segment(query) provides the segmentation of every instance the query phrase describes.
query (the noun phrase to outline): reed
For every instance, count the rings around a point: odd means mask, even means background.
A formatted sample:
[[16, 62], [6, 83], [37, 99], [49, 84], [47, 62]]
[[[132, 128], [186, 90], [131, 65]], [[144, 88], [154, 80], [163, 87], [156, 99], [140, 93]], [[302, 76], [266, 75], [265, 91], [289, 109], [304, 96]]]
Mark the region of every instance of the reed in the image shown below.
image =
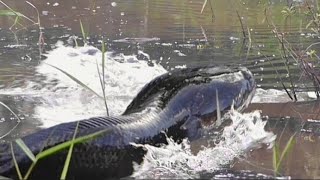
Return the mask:
[[87, 43], [87, 34], [85, 30], [82, 22], [81, 19], [79, 20], [81, 32], [83, 40], [84, 45], [88, 44]]
[[0, 105], [1, 105], [10, 111], [17, 119], [17, 124], [6, 133], [4, 135], [0, 136], [0, 140], [1, 139], [7, 136], [8, 135], [20, 124], [21, 120], [17, 114], [9, 107], [4, 103], [0, 101]]
[[109, 115], [109, 111], [106, 98], [105, 89], [105, 54], [106, 50], [104, 41], [102, 41], [102, 49], [101, 47], [102, 55], [102, 75], [100, 75], [100, 71], [99, 68], [98, 63], [96, 60], [98, 74], [99, 78], [102, 91], [103, 95], [103, 98], [107, 114], [108, 117]]
[[[80, 122], [78, 120], [74, 134], [73, 138], [70, 140], [57, 145], [47, 149], [39, 153], [35, 156], [33, 154], [31, 150], [23, 143], [23, 145], [17, 143], [17, 140], [16, 142], [23, 151], [30, 159], [32, 162], [27, 172], [23, 178], [20, 177], [22, 177], [21, 172], [17, 163], [14, 158], [15, 163], [15, 167], [17, 170], [19, 178], [25, 180], [29, 179], [30, 176], [37, 162], [42, 159], [52, 155], [63, 150], [67, 148], [69, 148], [68, 154], [66, 158], [63, 170], [61, 174], [61, 179], [65, 179], [66, 178], [71, 159], [72, 155], [72, 152], [74, 145], [78, 144], [83, 143], [96, 138], [100, 136], [106, 135], [110, 133], [111, 129], [105, 129], [85, 136], [77, 137], [76, 139], [76, 133], [77, 135], [78, 128], [77, 128]], [[11, 147], [11, 152], [13, 157], [16, 157], [15, 156], [13, 151]], [[18, 142], [24, 142], [19, 140]], [[12, 148], [12, 143], [11, 146]]]
[[69, 167], [72, 155], [72, 153], [74, 145], [74, 141], [76, 137], [77, 131], [78, 131], [79, 121], [78, 121], [76, 125], [75, 131], [73, 136], [71, 145], [70, 145], [69, 149], [65, 162], [62, 173], [61, 172], [61, 176], [60, 179], [62, 180], [66, 179], [67, 174]]
[[[285, 90], [290, 99], [294, 101], [297, 101], [297, 96], [295, 86], [292, 80], [292, 77], [290, 72], [289, 59], [288, 60], [289, 54], [292, 58], [294, 56], [295, 52], [288, 41], [285, 38], [283, 33], [278, 32], [278, 30], [271, 18], [270, 20], [268, 13], [268, 9], [266, 8], [264, 13], [265, 15], [265, 19], [267, 23], [270, 27], [274, 27], [272, 31], [278, 41], [279, 45], [281, 49], [280, 53], [281, 55], [281, 59], [283, 60], [283, 64], [285, 65], [288, 76], [290, 82], [290, 86], [289, 88], [284, 85], [282, 78], [280, 78], [280, 81], [284, 90]], [[294, 60], [298, 63], [298, 60], [295, 59]], [[277, 74], [278, 76], [278, 72], [275, 70]]]
[[[306, 48], [302, 50], [296, 50], [292, 45], [285, 37], [285, 33], [281, 33], [271, 20], [270, 21], [268, 17], [266, 12], [265, 14], [266, 18], [269, 26], [273, 27], [273, 32], [275, 36], [278, 40], [281, 51], [281, 58], [282, 58], [287, 71], [288, 76], [290, 84], [290, 87], [285, 89], [291, 99], [297, 101], [296, 93], [296, 89], [293, 80], [289, 64], [289, 58], [298, 64], [302, 75], [309, 79], [313, 84], [314, 91], [318, 99], [320, 96], [320, 83], [319, 70], [317, 70], [318, 64], [313, 61], [320, 61], [320, 57], [316, 55], [315, 50], [311, 49], [316, 45], [320, 44], [319, 42], [312, 43]], [[311, 6], [307, 0], [304, 4], [305, 8], [301, 8], [302, 5], [292, 5], [283, 8], [282, 13], [284, 18], [286, 19], [289, 17], [293, 16], [297, 13], [303, 16], [299, 18], [310, 19], [305, 28], [312, 31], [317, 35], [319, 35], [320, 23], [320, 15], [319, 17], [320, 12], [317, 6]], [[298, 7], [300, 11], [295, 11]], [[288, 93], [290, 88], [291, 95]], [[267, 7], [265, 11], [267, 11]]]
[[17, 162], [14, 154], [12, 142], [10, 142], [10, 148], [12, 156], [12, 157], [15, 167], [16, 170], [19, 178], [20, 180], [23, 179], [22, 176], [19, 166]]
[[[39, 53], [39, 60], [40, 58], [41, 60], [43, 47], [45, 43], [44, 41], [42, 27], [41, 28], [40, 14], [37, 8], [31, 2], [27, 1], [25, 1], [30, 7], [34, 8], [37, 14], [37, 20], [34, 20], [21, 13], [17, 11], [16, 11], [1, 0], [0, 0], [0, 4], [1, 4], [7, 8], [6, 10], [0, 10], [0, 15], [9, 17], [14, 16], [15, 18], [13, 23], [9, 29], [14, 35], [16, 39], [17, 44], [18, 43], [18, 39], [16, 35], [17, 33], [23, 29], [27, 29], [30, 26], [36, 26], [38, 27], [39, 35], [38, 41]], [[32, 23], [29, 25], [25, 26], [20, 23], [20, 19], [24, 19]], [[16, 27], [16, 25], [19, 25], [23, 28], [19, 28], [15, 31], [13, 31], [13, 27]]]
[[56, 69], [66, 75], [82, 87], [90, 91], [96, 95], [98, 97], [102, 99], [104, 99], [104, 98], [88, 86], [82, 82], [78, 79], [67, 72], [53, 65], [45, 63], [46, 64]]
[[293, 134], [287, 142], [284, 149], [282, 151], [280, 155], [280, 151], [279, 144], [276, 143], [273, 147], [273, 161], [274, 175], [277, 176], [280, 174], [279, 172], [282, 164], [286, 157], [291, 151], [294, 146], [296, 141], [295, 140], [295, 134]]

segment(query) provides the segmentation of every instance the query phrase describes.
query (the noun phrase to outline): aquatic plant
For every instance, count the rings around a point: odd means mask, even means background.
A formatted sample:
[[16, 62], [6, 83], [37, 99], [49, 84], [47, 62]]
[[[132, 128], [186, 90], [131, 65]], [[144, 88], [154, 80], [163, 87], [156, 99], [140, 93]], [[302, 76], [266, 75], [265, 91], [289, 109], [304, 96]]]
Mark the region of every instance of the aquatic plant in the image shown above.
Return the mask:
[[[0, 0], [0, 4], [1, 4], [7, 8], [8, 9], [2, 10], [0, 10], [0, 16], [2, 16], [11, 17], [11, 16], [15, 17], [14, 21], [10, 28], [9, 29], [14, 35], [17, 42], [18, 44], [18, 39], [16, 34], [23, 29], [27, 29], [28, 26], [36, 26], [38, 27], [39, 35], [38, 41], [39, 51], [39, 58], [41, 58], [43, 46], [45, 44], [44, 42], [43, 33], [41, 25], [40, 16], [38, 9], [30, 2], [29, 1], [25, 1], [28, 5], [35, 9], [37, 14], [37, 20], [34, 20], [21, 13], [17, 11], [16, 11], [1, 0]], [[25, 19], [32, 23], [31, 25], [24, 26], [21, 22], [20, 24], [20, 19]], [[17, 27], [15, 26], [19, 25], [21, 26], [20, 30], [19, 28], [15, 31], [14, 32], [13, 27]]]
[[83, 40], [84, 45], [88, 44], [87, 43], [87, 34], [82, 23], [81, 19], [79, 20], [81, 32]]
[[5, 134], [0, 136], [0, 140], [1, 139], [7, 136], [8, 135], [20, 124], [21, 120], [17, 114], [9, 107], [4, 103], [0, 101], [0, 105], [1, 105], [10, 111], [17, 119], [17, 124], [6, 133]]
[[209, 2], [211, 12], [212, 20], [213, 21], [215, 17], [213, 9], [213, 4], [212, 6], [213, 2], [211, 2], [212, 0], [207, 1], [209, 0], [205, 0], [202, 6], [201, 10], [201, 14], [202, 14], [204, 10], [208, 3]]
[[277, 142], [273, 147], [273, 163], [274, 175], [277, 176], [279, 175], [279, 172], [282, 164], [286, 157], [291, 151], [295, 143], [295, 134], [290, 137], [290, 138], [287, 142], [284, 149], [282, 151], [280, 156], [280, 146]]
[[79, 85], [85, 89], [89, 90], [90, 91], [98, 97], [102, 99], [104, 102], [105, 107], [107, 116], [109, 116], [109, 111], [108, 107], [107, 102], [105, 91], [105, 50], [105, 44], [103, 40], [102, 43], [102, 50], [101, 48], [102, 56], [102, 74], [100, 73], [99, 66], [97, 61], [96, 59], [97, 70], [103, 95], [102, 97], [99, 93], [98, 93], [82, 82], [78, 79], [62, 69], [53, 65], [45, 63], [48, 65], [56, 69], [64, 74], [70, 78], [74, 81]]
[[45, 63], [48, 65], [56, 69], [64, 74], [70, 78], [74, 81], [79, 85], [85, 89], [89, 90], [90, 91], [96, 95], [98, 97], [102, 99], [104, 98], [88, 86], [82, 82], [78, 79], [67, 72], [58, 67], [57, 67], [53, 65]]
[[[101, 49], [102, 53], [102, 74], [100, 77], [100, 72], [98, 64], [98, 63], [96, 60], [98, 74], [102, 90], [104, 103], [105, 105], [107, 116], [109, 116], [109, 112], [106, 98], [105, 89], [105, 54], [106, 50], [104, 41], [102, 39], [102, 45]], [[102, 79], [101, 77], [102, 75]]]
[[23, 27], [23, 26], [19, 21], [20, 18], [24, 16], [24, 15], [20, 13], [13, 10], [0, 10], [0, 16], [4, 16], [9, 17], [13, 16], [15, 18], [13, 23], [9, 28], [11, 31], [13, 27], [17, 25], [19, 25]]
[[[267, 11], [268, 11], [266, 7], [266, 13], [265, 13], [268, 24], [273, 27], [272, 31], [279, 43], [281, 49], [280, 53], [287, 71], [287, 73], [290, 83], [290, 87], [288, 88], [283, 85], [288, 95], [292, 100], [297, 101], [295, 85], [292, 79], [291, 72], [289, 64], [289, 58], [293, 59], [295, 63], [298, 64], [302, 74], [306, 77], [313, 83], [313, 88], [318, 99], [320, 96], [320, 80], [318, 76], [319, 73], [317, 69], [320, 57], [316, 55], [316, 51], [310, 48], [316, 45], [320, 44], [319, 42], [313, 43], [303, 50], [297, 50], [286, 38], [284, 33], [278, 30], [277, 26], [273, 23], [271, 18], [268, 18]], [[319, 35], [320, 23], [320, 12], [318, 6], [311, 6], [307, 1], [303, 4], [292, 4], [289, 6], [283, 8], [282, 13], [285, 20], [289, 17], [291, 17], [297, 13], [304, 18], [310, 19], [308, 23], [305, 28], [312, 31], [318, 35]], [[290, 89], [292, 95], [290, 94], [288, 89]], [[300, 11], [296, 11], [297, 8]]]
[[67, 155], [63, 170], [61, 174], [61, 179], [65, 179], [66, 175], [67, 175], [68, 169], [72, 155], [73, 146], [77, 144], [83, 143], [96, 138], [103, 135], [107, 135], [110, 130], [111, 129], [105, 129], [88, 135], [75, 138], [76, 137], [79, 121], [77, 122], [74, 134], [73, 139], [62, 143], [47, 149], [41, 152], [40, 152], [35, 156], [33, 155], [31, 150], [25, 145], [21, 139], [19, 139], [15, 141], [18, 145], [23, 151], [32, 161], [32, 163], [29, 168], [26, 174], [23, 177], [22, 175], [18, 165], [15, 159], [15, 157], [14, 153], [12, 149], [12, 143], [14, 142], [11, 142], [11, 151], [16, 169], [19, 177], [19, 179], [24, 179], [24, 180], [28, 179], [32, 172], [32, 171], [36, 164], [40, 160], [47, 157], [52, 155], [67, 148], [69, 148], [68, 155]]
[[[275, 36], [277, 39], [280, 47], [280, 51], [281, 59], [283, 60], [283, 64], [285, 65], [290, 84], [289, 88], [284, 84], [283, 80], [279, 74], [276, 68], [275, 67], [275, 71], [277, 75], [280, 79], [280, 81], [284, 90], [285, 90], [290, 99], [294, 101], [297, 101], [297, 97], [294, 82], [293, 84], [292, 77], [290, 71], [289, 61], [288, 57], [289, 57], [288, 53], [292, 51], [293, 53], [293, 50], [290, 44], [285, 38], [283, 34], [284, 33], [279, 33], [277, 28], [272, 19], [270, 18], [269, 17], [268, 8], [266, 8], [264, 13], [266, 21], [269, 26], [273, 27], [273, 29], [272, 31]], [[271, 61], [269, 61], [272, 65], [274, 67]]]
[[[72, 155], [73, 148], [75, 144], [83, 143], [90, 140], [107, 133], [109, 129], [102, 130], [88, 135], [76, 138], [77, 131], [79, 123], [78, 121], [72, 140], [67, 141], [58, 145], [54, 146], [39, 153], [35, 156], [32, 152], [23, 141], [23, 140], [19, 138], [15, 142], [23, 151], [29, 157], [32, 162], [26, 174], [23, 177], [13, 151], [13, 147], [12, 142], [10, 143], [11, 151], [14, 163], [19, 179], [28, 179], [31, 173], [37, 162], [41, 159], [56, 153], [67, 148], [69, 148], [68, 152], [63, 169], [61, 175], [60, 179], [66, 179]], [[39, 52], [41, 57], [42, 52], [41, 45], [44, 45], [43, 34], [41, 28], [39, 11], [33, 4], [27, 1], [25, 2], [36, 10], [38, 17], [37, 22], [26, 16], [21, 13], [14, 10], [2, 1], [0, 0], [1, 5], [2, 4], [9, 9], [7, 10], [0, 10], [0, 16], [11, 16], [15, 17], [14, 22], [9, 29], [15, 34], [22, 29], [18, 29], [17, 31], [12, 31], [12, 28], [18, 25], [22, 26], [24, 30], [26, 27], [19, 22], [20, 18], [26, 19], [30, 21], [35, 25], [39, 25]], [[73, 76], [67, 72], [55, 66], [48, 64], [46, 64], [58, 70], [73, 80], [78, 84], [84, 88], [92, 92], [96, 95], [104, 100], [104, 102], [107, 114], [109, 117], [109, 112], [106, 99], [105, 90], [105, 76], [104, 78], [105, 70], [105, 45], [102, 40], [102, 79], [100, 73], [97, 61], [97, 68], [103, 94], [103, 97], [89, 87]], [[6, 134], [0, 137], [0, 139], [4, 137], [13, 131], [21, 121], [17, 115], [6, 105], [0, 101], [0, 104], [6, 108], [18, 119], [18, 123]], [[83, 42], [86, 46], [87, 42], [87, 34], [84, 28], [81, 20], [79, 20], [80, 24], [81, 31], [83, 39]], [[77, 42], [75, 39], [76, 46], [78, 46]], [[3, 179], [7, 179], [4, 176]]]

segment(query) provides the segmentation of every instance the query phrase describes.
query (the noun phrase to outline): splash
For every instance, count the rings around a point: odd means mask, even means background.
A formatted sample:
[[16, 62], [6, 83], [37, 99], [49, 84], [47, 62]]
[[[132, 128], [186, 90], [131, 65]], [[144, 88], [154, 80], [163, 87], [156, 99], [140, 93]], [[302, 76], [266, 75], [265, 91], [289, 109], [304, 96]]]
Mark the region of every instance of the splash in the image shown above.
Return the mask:
[[[45, 64], [46, 63], [60, 68], [67, 72], [78, 79], [96, 92], [102, 96], [102, 92], [97, 67], [97, 63], [101, 74], [102, 70], [102, 54], [99, 49], [89, 46], [78, 48], [66, 47], [58, 44], [58, 48], [47, 55], [48, 58], [37, 68], [38, 72], [45, 75], [48, 79], [59, 79], [59, 85], [64, 88], [56, 87], [56, 89], [62, 89], [53, 94], [54, 98], [48, 98], [55, 101], [55, 105], [51, 108], [52, 102], [48, 103], [47, 106], [39, 106], [36, 110], [38, 118], [46, 120], [45, 126], [50, 126], [54, 124], [49, 124], [49, 120], [54, 123], [53, 117], [58, 118], [60, 122], [64, 122], [72, 120], [76, 120], [99, 115], [105, 115], [103, 100], [94, 95], [86, 90], [64, 74]], [[107, 52], [105, 56], [105, 80], [107, 101], [111, 115], [118, 115], [122, 113], [133, 98], [144, 85], [155, 77], [167, 72], [162, 66], [158, 65], [150, 67], [146, 61], [138, 60], [135, 55], [124, 55], [122, 54], [114, 56], [111, 52]]]
[[[36, 67], [36, 73], [40, 76], [44, 76], [45, 80], [29, 82], [26, 87], [1, 90], [1, 94], [20, 95], [35, 97], [39, 97], [43, 100], [34, 107], [33, 117], [42, 121], [44, 127], [49, 127], [64, 122], [73, 121], [90, 117], [106, 115], [106, 111], [104, 107], [104, 101], [93, 93], [87, 90], [63, 73], [49, 65], [52, 65], [61, 69], [76, 78], [102, 96], [102, 91], [97, 68], [99, 68], [100, 74], [102, 74], [102, 52], [97, 48], [90, 46], [81, 47], [77, 48], [64, 46], [62, 42], [58, 42], [55, 49], [46, 54], [47, 58], [40, 65]], [[147, 61], [139, 60], [136, 55], [113, 54], [113, 52], [109, 51], [105, 53], [105, 89], [110, 115], [118, 115], [122, 113], [133, 98], [143, 86], [157, 76], [167, 72], [163, 67], [159, 65], [149, 66]]]
[[161, 147], [156, 147], [148, 145], [136, 145], [145, 147], [148, 151], [144, 159], [144, 162], [140, 165], [135, 165], [135, 171], [132, 177], [140, 179], [159, 178], [163, 177], [168, 178], [200, 178], [200, 174], [207, 173], [212, 173], [223, 166], [231, 163], [237, 157], [244, 154], [250, 150], [261, 147], [261, 145], [266, 144], [271, 148], [276, 137], [272, 132], [267, 132], [263, 129], [267, 121], [262, 121], [259, 110], [250, 113], [244, 114], [235, 111], [231, 111], [227, 116], [233, 121], [230, 126], [224, 128], [224, 130], [221, 136], [221, 140], [213, 147], [205, 147], [196, 154], [193, 154], [190, 147], [190, 143], [186, 140], [179, 144], [175, 143], [170, 139], [168, 139], [169, 143]]
[[[97, 66], [101, 74], [102, 70], [102, 52], [97, 48], [90, 46], [81, 47], [77, 48], [65, 46], [60, 42], [58, 42], [55, 49], [46, 54], [47, 58], [40, 65], [36, 67], [36, 74], [46, 78], [38, 80], [36, 76], [25, 86], [12, 89], [1, 89], [0, 94], [4, 94], [16, 96], [21, 95], [30, 99], [34, 98], [37, 105], [30, 112], [31, 118], [42, 121], [42, 127], [48, 127], [65, 122], [88, 118], [94, 116], [104, 116], [106, 113], [103, 100], [82, 87], [70, 78], [58, 70], [48, 65], [49, 64], [61, 69], [75, 77], [102, 96], [102, 93]], [[118, 115], [122, 113], [133, 98], [144, 85], [157, 76], [167, 72], [162, 66], [156, 63], [152, 66], [149, 66], [147, 61], [139, 60], [137, 55], [133, 55], [115, 54], [111, 51], [107, 51], [105, 55], [106, 62], [105, 67], [105, 76], [106, 94], [110, 115]], [[257, 89], [253, 102], [285, 102], [290, 101], [285, 92], [281, 91]], [[149, 55], [139, 50], [139, 54], [148, 57], [148, 61], [152, 61]], [[177, 66], [174, 68], [185, 68], [186, 64], [182, 66]]]

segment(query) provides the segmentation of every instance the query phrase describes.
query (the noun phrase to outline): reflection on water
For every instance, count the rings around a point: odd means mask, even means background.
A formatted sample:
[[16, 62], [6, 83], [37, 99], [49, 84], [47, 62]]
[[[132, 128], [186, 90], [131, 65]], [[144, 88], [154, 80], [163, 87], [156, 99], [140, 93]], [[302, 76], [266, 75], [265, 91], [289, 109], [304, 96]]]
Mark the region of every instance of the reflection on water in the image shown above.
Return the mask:
[[[128, 63], [126, 57], [134, 57], [141, 62], [146, 62], [151, 68], [162, 67], [169, 71], [176, 67], [215, 64], [241, 64], [248, 67], [254, 74], [259, 87], [266, 89], [274, 88], [281, 89], [280, 76], [285, 85], [291, 84], [286, 67], [282, 58], [279, 44], [266, 21], [265, 12], [266, 7], [276, 25], [285, 35], [292, 45], [298, 52], [304, 49], [312, 43], [318, 41], [318, 37], [305, 27], [308, 22], [298, 16], [285, 17], [282, 12], [284, 6], [301, 1], [245, 0], [236, 1], [228, 0], [220, 0], [210, 1], [210, 5], [206, 6], [203, 13], [200, 12], [204, 1], [160, 0], [97, 0], [91, 1], [79, 0], [57, 1], [37, 1], [30, 1], [39, 10], [41, 25], [43, 29], [44, 47], [40, 50], [44, 55], [57, 47], [55, 43], [59, 40], [64, 42], [66, 46], [76, 46], [75, 39], [80, 46], [83, 44], [79, 19], [83, 23], [84, 31], [89, 35], [88, 44], [101, 48], [101, 40], [107, 41], [108, 56], [112, 59], [112, 63]], [[22, 18], [10, 31], [9, 27], [13, 25], [15, 19], [11, 16], [0, 16], [0, 64], [0, 87], [3, 92], [11, 91], [11, 94], [0, 94], [0, 101], [8, 105], [24, 121], [14, 130], [17, 137], [35, 131], [35, 126], [41, 126], [43, 118], [34, 118], [40, 107], [44, 107], [41, 112], [48, 112], [48, 117], [67, 109], [62, 106], [56, 111], [49, 108], [56, 108], [70, 96], [59, 92], [55, 95], [36, 93], [44, 89], [51, 93], [56, 91], [55, 87], [61, 80], [53, 79], [49, 81], [47, 75], [37, 72], [37, 67], [47, 57], [39, 55], [39, 29], [29, 21]], [[269, 119], [270, 124], [277, 124], [272, 130], [282, 139], [280, 143], [282, 148], [293, 133], [297, 131], [296, 144], [283, 165], [281, 173], [296, 178], [319, 178], [319, 160], [318, 145], [319, 138], [316, 133], [300, 132], [301, 126], [308, 119], [319, 119], [317, 103], [272, 103], [254, 104], [247, 110], [262, 109], [262, 115], [273, 117]], [[236, 171], [246, 169], [267, 174], [273, 174], [272, 167], [272, 151], [264, 148], [252, 152], [246, 157], [239, 159], [232, 169]], [[313, 90], [312, 85], [300, 72], [296, 63], [291, 58], [289, 64], [292, 79], [298, 87], [297, 91]], [[22, 1], [16, 0], [4, 1], [13, 9], [20, 12], [37, 22], [37, 14], [34, 8]], [[0, 121], [6, 121], [1, 127], [0, 133], [4, 134], [17, 123], [17, 119], [6, 109], [1, 106], [0, 113]], [[127, 102], [133, 95], [131, 90], [123, 86], [124, 97]], [[266, 98], [272, 98], [278, 102], [285, 99], [276, 94], [267, 94]], [[242, 21], [246, 34], [250, 34], [250, 39], [244, 39], [238, 13]], [[31, 96], [23, 94], [28, 87], [37, 92]], [[79, 109], [83, 108], [81, 102], [88, 102], [89, 97], [85, 100], [78, 100]], [[60, 56], [57, 62], [61, 62], [71, 60]], [[308, 1], [310, 5], [318, 6], [318, 1]], [[86, 106], [99, 108], [100, 105], [90, 103]], [[315, 132], [319, 129], [317, 125], [311, 123]], [[121, 81], [121, 73], [117, 73], [117, 80]], [[20, 90], [19, 93], [12, 93], [11, 89]], [[319, 52], [319, 46], [314, 46], [314, 51]], [[147, 82], [139, 81], [139, 87]], [[119, 85], [115, 80], [111, 85]], [[279, 74], [275, 74], [275, 66]], [[1, 4], [0, 9], [6, 9]], [[292, 118], [280, 119], [287, 116]], [[309, 99], [306, 95], [302, 99]], [[158, 74], [155, 70], [153, 75]]]

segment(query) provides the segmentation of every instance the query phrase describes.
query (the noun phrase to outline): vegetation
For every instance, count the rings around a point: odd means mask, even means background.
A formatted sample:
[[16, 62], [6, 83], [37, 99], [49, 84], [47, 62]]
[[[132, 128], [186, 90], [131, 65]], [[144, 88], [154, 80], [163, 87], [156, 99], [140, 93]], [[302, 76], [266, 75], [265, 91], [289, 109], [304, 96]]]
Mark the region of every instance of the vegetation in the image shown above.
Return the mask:
[[[16, 39], [16, 40], [18, 44], [18, 39], [16, 35], [18, 32], [24, 29], [26, 29], [30, 26], [36, 26], [38, 27], [39, 35], [38, 41], [39, 53], [39, 59], [41, 59], [44, 43], [43, 33], [40, 20], [40, 15], [38, 10], [31, 2], [27, 1], [25, 1], [28, 5], [35, 9], [37, 14], [37, 20], [34, 20], [25, 15], [21, 13], [16, 11], [9, 6], [1, 0], [0, 0], [0, 4], [1, 4], [7, 8], [8, 9], [2, 10], [0, 10], [0, 16], [14, 17], [14, 21], [10, 28], [9, 28], [13, 33]], [[31, 25], [25, 26], [19, 21], [22, 19], [26, 20], [32, 23]], [[13, 30], [16, 29], [18, 30]]]
[[65, 179], [67, 175], [68, 169], [71, 159], [72, 155], [72, 151], [75, 144], [83, 143], [96, 138], [99, 136], [105, 135], [109, 133], [111, 129], [107, 129], [103, 130], [84, 136], [78, 137], [76, 139], [76, 137], [78, 126], [80, 122], [78, 121], [72, 140], [67, 141], [60, 144], [47, 149], [39, 153], [35, 156], [32, 152], [24, 143], [20, 138], [15, 141], [19, 147], [23, 150], [33, 163], [32, 163], [24, 177], [22, 175], [18, 164], [16, 161], [12, 145], [13, 142], [11, 142], [11, 151], [19, 179], [24, 179], [24, 180], [28, 179], [32, 172], [32, 171], [36, 164], [40, 160], [48, 156], [50, 156], [67, 148], [69, 148], [68, 155], [67, 155], [63, 170], [61, 174], [61, 179]]
[[295, 134], [290, 137], [290, 138], [287, 142], [285, 147], [281, 153], [281, 156], [280, 153], [279, 143], [275, 143], [275, 145], [273, 147], [273, 163], [274, 175], [276, 176], [280, 175], [280, 170], [282, 163], [285, 159], [285, 158], [291, 151], [295, 143]]

